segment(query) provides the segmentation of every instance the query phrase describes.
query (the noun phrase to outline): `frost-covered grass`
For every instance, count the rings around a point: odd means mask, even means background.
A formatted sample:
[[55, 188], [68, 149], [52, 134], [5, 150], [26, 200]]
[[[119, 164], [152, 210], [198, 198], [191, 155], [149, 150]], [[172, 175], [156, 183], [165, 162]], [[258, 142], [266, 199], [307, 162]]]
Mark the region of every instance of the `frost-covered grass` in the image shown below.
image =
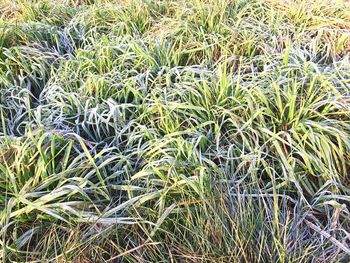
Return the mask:
[[83, 0], [79, 1], [3, 0], [0, 5], [0, 257], [3, 262], [297, 262], [348, 262], [350, 258], [350, 66], [348, 54], [350, 50], [350, 4], [344, 1], [222, 0], [159, 1], [153, 0]]

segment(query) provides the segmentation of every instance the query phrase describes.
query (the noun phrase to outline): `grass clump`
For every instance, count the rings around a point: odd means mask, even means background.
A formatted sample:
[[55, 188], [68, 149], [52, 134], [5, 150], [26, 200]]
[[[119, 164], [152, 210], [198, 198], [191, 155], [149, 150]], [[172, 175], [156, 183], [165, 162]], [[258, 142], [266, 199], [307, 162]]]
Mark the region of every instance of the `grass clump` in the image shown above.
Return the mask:
[[350, 5], [345, 1], [267, 1], [253, 0], [187, 1], [119, 0], [65, 1], [4, 0], [0, 5], [0, 258], [4, 262], [338, 262], [348, 262], [350, 258], [349, 186], [350, 120], [349, 98], [350, 78], [349, 69]]

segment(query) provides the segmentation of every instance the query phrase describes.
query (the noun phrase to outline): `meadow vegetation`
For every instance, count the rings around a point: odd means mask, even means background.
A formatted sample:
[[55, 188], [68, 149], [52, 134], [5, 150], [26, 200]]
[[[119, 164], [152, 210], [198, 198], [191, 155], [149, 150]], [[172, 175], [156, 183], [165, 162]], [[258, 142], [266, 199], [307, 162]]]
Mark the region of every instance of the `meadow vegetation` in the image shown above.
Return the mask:
[[123, 0], [2, 0], [0, 4], [0, 259], [4, 262], [296, 262], [350, 262], [350, 3], [346, 1], [326, 0]]

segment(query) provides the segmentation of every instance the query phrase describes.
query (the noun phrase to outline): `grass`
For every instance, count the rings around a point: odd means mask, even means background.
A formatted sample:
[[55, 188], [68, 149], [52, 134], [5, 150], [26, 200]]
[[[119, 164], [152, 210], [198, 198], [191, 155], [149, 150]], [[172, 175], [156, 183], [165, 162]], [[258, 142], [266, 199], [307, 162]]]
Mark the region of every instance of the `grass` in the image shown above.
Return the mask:
[[350, 258], [350, 178], [350, 96], [350, 5], [347, 1], [215, 0], [200, 1], [110, 0], [59, 1], [39, 0], [3, 0], [0, 5], [0, 257], [3, 262], [347, 262]]

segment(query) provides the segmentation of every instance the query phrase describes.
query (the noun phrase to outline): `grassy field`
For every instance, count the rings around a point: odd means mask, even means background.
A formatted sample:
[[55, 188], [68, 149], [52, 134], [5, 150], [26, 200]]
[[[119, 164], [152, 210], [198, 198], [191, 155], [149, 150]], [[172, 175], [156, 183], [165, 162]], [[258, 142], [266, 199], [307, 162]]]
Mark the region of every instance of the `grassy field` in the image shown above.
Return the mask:
[[163, 0], [79, 0], [0, 0], [0, 261], [7, 262], [289, 262], [350, 262], [350, 2], [334, 0]]

